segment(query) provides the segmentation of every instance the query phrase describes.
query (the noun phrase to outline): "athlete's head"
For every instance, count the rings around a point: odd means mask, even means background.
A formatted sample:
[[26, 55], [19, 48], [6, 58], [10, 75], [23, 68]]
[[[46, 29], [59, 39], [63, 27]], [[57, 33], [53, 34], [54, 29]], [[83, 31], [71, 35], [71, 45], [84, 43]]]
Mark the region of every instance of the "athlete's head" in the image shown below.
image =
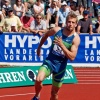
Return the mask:
[[76, 29], [75, 28], [77, 25], [78, 20], [77, 16], [74, 12], [70, 12], [67, 17], [66, 20], [66, 27], [68, 31], [72, 31]]

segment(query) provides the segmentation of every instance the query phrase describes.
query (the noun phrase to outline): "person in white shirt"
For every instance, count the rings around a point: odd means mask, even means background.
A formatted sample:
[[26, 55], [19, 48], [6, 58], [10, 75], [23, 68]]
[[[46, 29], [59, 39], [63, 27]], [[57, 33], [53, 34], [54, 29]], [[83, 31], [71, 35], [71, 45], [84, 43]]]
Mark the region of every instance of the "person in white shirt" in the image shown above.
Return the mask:
[[37, 0], [35, 4], [33, 6], [33, 11], [35, 15], [38, 14], [43, 14], [44, 16], [44, 4], [40, 1], [42, 0]]
[[55, 24], [56, 22], [56, 18], [57, 12], [59, 9], [57, 6], [57, 2], [56, 1], [52, 1], [51, 7], [47, 10], [47, 18], [46, 16], [47, 24], [48, 28], [50, 24]]
[[25, 7], [23, 3], [22, 4], [22, 0], [16, 0], [16, 4], [15, 2], [13, 9], [14, 8], [15, 15], [16, 15], [20, 18], [25, 15]]
[[41, 37], [46, 31], [46, 27], [47, 29], [46, 24], [45, 19], [44, 21], [41, 14], [37, 14], [35, 18], [36, 19], [32, 21], [30, 27], [30, 32], [32, 32], [34, 34], [39, 34]]

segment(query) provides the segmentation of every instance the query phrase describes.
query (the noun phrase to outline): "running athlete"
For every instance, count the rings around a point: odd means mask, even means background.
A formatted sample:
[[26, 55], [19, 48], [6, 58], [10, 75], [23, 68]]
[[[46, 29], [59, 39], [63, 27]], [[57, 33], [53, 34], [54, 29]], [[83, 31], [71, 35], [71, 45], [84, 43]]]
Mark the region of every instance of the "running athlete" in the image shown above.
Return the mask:
[[37, 51], [37, 55], [40, 56], [41, 47], [44, 43], [48, 37], [54, 35], [54, 38], [49, 55], [48, 56], [44, 61], [38, 72], [38, 73], [35, 84], [35, 89], [36, 93], [32, 100], [39, 100], [40, 96], [40, 92], [42, 88], [42, 81], [52, 73], [52, 79], [53, 79], [52, 83], [51, 96], [50, 100], [58, 100], [58, 93], [60, 88], [61, 88], [63, 81], [64, 76], [66, 69], [66, 67], [68, 59], [72, 61], [75, 59], [80, 41], [79, 35], [75, 32], [75, 28], [77, 25], [77, 20], [78, 22], [77, 18], [76, 14], [75, 14], [71, 12], [70, 12], [66, 19], [66, 26], [63, 28], [56, 27], [48, 31], [42, 38], [38, 47]]

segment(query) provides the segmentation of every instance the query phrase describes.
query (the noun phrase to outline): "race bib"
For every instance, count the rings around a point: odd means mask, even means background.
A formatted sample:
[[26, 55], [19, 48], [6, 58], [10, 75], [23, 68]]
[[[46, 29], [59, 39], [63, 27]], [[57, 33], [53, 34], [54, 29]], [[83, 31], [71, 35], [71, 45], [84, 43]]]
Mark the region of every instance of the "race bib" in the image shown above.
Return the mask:
[[62, 50], [59, 46], [55, 44], [53, 48], [53, 52], [55, 52], [55, 53], [60, 55], [61, 56], [65, 56], [64, 52]]

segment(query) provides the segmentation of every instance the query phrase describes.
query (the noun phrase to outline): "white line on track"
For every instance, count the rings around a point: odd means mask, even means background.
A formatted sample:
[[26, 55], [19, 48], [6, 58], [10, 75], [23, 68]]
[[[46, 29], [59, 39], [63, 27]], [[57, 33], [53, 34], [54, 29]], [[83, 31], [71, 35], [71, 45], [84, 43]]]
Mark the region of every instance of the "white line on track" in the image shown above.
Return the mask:
[[81, 76], [77, 77], [78, 78], [100, 78], [100, 77], [79, 77]]
[[96, 84], [100, 85], [100, 83], [86, 83], [82, 82], [84, 83], [77, 83], [78, 86], [78, 84], [82, 85], [86, 84], [89, 85], [98, 85]]
[[94, 76], [99, 76], [100, 78], [100, 75], [77, 75], [76, 73], [77, 78], [79, 76], [91, 76], [89, 77]]
[[77, 73], [93, 73], [100, 74], [100, 72], [74, 72]]
[[36, 93], [24, 93], [22, 94], [17, 94], [5, 95], [1, 95], [0, 98], [7, 97], [20, 96], [30, 95], [33, 94], [34, 95]]
[[100, 82], [100, 80], [78, 80], [79, 82], [81, 81], [85, 81], [88, 82], [86, 81], [90, 82], [88, 81]]
[[73, 70], [76, 72], [81, 72], [79, 71], [85, 72], [83, 71], [87, 72], [85, 71], [89, 72], [87, 71], [92, 72], [100, 72], [100, 70]]

